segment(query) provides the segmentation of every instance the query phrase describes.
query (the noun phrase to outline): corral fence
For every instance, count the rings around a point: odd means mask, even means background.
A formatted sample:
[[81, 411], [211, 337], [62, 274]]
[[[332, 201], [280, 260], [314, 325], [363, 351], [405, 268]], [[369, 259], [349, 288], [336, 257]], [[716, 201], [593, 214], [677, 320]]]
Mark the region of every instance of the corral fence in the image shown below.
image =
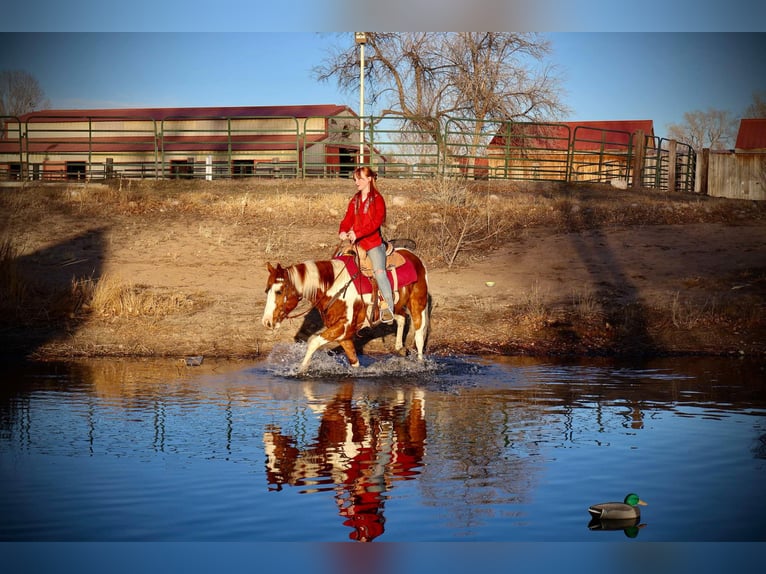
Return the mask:
[[555, 123], [527, 122], [481, 122], [465, 118], [449, 118], [437, 132], [416, 127], [418, 123], [393, 116], [343, 117], [224, 117], [174, 116], [158, 120], [150, 117], [122, 116], [107, 117], [36, 115], [23, 122], [14, 116], [0, 116], [0, 179], [22, 181], [100, 181], [118, 178], [188, 178], [192, 179], [345, 177], [360, 163], [371, 165], [385, 178], [455, 177], [476, 180], [509, 180], [608, 183], [690, 192], [695, 190], [696, 155], [690, 146], [648, 134]]

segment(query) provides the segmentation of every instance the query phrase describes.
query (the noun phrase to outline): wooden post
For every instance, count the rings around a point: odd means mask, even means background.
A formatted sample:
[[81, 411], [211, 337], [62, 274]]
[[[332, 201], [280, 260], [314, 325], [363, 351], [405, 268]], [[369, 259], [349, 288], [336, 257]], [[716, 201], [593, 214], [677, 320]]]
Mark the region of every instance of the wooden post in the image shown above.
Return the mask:
[[669, 140], [668, 145], [668, 192], [676, 191], [676, 186], [678, 174], [677, 173], [677, 140]]
[[710, 148], [703, 148], [697, 157], [697, 161], [695, 177], [695, 192], [699, 193], [703, 195], [708, 195], [708, 179], [710, 160]]
[[642, 176], [645, 160], [645, 135], [643, 130], [637, 130], [634, 134], [634, 144], [633, 149], [634, 153], [632, 170], [631, 187], [635, 189], [642, 187]]

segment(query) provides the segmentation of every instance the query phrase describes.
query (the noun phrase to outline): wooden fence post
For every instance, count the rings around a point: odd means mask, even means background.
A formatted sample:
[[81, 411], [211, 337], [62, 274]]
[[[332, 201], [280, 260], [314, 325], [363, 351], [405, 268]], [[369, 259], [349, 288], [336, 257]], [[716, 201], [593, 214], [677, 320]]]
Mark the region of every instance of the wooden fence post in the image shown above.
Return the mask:
[[708, 195], [708, 180], [710, 161], [710, 148], [703, 148], [697, 158], [696, 172], [695, 176], [695, 192], [699, 193], [703, 195]]
[[634, 151], [632, 171], [631, 187], [635, 189], [642, 187], [642, 175], [644, 167], [646, 146], [645, 143], [645, 135], [643, 130], [637, 130], [634, 134]]

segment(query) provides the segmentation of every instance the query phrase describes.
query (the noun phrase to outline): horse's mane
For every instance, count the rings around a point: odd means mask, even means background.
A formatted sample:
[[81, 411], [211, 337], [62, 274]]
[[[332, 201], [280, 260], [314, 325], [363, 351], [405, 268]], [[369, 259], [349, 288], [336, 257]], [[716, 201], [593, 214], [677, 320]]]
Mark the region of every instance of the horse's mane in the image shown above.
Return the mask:
[[311, 300], [315, 299], [319, 291], [326, 292], [333, 286], [339, 273], [346, 269], [342, 261], [336, 260], [316, 261], [311, 260], [295, 264], [287, 268], [287, 270], [290, 281], [299, 293], [305, 298]]

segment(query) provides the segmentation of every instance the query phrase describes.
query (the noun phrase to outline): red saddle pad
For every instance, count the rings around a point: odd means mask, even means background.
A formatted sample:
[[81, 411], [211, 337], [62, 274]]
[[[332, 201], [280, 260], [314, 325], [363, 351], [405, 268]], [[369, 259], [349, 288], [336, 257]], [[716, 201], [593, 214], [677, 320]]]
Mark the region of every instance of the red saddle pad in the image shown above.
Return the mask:
[[[387, 270], [388, 278], [392, 286], [397, 285], [400, 287], [413, 283], [417, 280], [417, 273], [412, 262], [407, 259], [404, 264], [393, 270]], [[344, 261], [351, 276], [354, 277], [354, 283], [357, 290], [360, 294], [367, 294], [372, 292], [372, 284], [369, 278], [359, 273], [357, 264], [353, 255], [342, 255], [335, 258]], [[397, 273], [397, 282], [393, 280], [392, 272]]]

